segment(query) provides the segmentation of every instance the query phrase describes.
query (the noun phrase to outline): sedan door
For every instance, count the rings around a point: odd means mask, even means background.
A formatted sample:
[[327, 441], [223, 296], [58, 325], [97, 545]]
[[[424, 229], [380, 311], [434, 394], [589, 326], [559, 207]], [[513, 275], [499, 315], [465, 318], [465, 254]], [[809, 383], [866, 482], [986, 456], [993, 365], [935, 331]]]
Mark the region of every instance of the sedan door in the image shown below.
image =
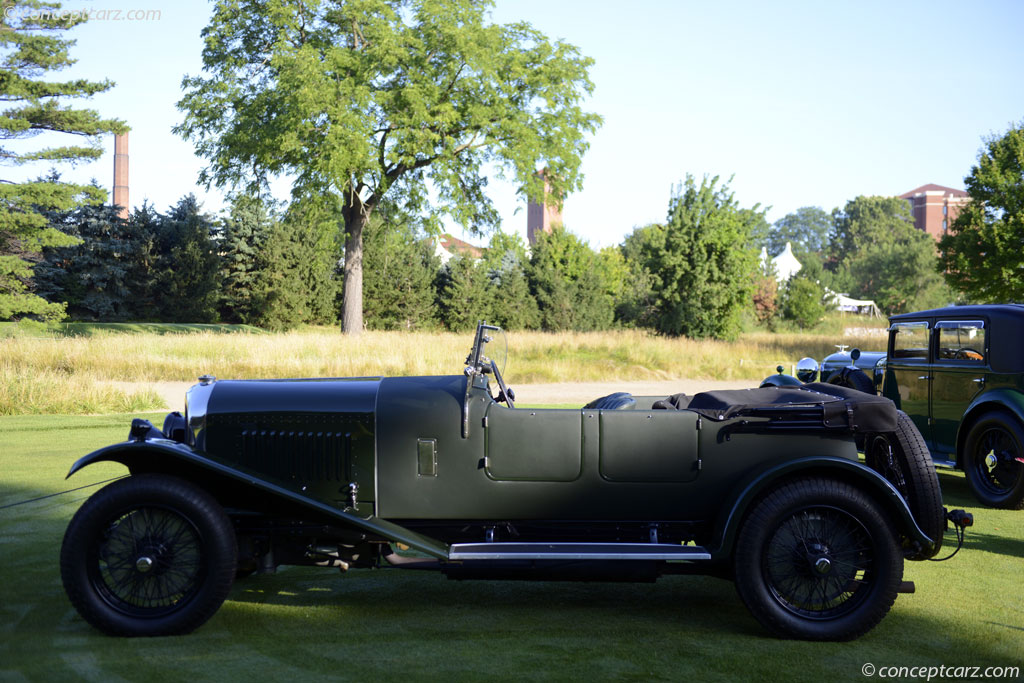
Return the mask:
[[977, 393], [984, 388], [985, 372], [988, 362], [985, 324], [982, 320], [938, 321], [934, 333], [937, 339], [934, 360], [931, 370], [931, 416], [932, 442], [930, 446], [935, 456], [950, 461], [956, 461], [956, 439], [958, 427], [966, 409]]
[[931, 376], [929, 323], [924, 321], [894, 323], [890, 329], [889, 351], [883, 393], [911, 418], [930, 448], [932, 444], [932, 431], [930, 417]]

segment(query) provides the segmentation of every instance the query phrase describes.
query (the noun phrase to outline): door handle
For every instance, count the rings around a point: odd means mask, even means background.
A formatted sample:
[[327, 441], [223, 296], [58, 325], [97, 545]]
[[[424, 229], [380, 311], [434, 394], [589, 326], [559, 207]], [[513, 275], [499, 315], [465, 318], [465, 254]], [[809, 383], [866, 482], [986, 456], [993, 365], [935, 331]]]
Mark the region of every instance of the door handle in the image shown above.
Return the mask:
[[985, 378], [983, 377], [981, 378], [975, 378], [972, 380], [973, 382], [982, 384], [985, 382]]
[[931, 378], [930, 376], [926, 375], [924, 376], [920, 376], [916, 379], [921, 380], [930, 380]]

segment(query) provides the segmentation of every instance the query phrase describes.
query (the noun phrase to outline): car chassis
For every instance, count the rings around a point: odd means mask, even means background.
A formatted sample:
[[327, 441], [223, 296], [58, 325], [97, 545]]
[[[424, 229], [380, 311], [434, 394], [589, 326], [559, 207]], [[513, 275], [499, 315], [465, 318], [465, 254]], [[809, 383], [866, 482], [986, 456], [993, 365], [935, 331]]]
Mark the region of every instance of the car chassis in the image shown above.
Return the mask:
[[[106, 633], [125, 636], [185, 634], [209, 620], [227, 596], [235, 579], [286, 565], [436, 570], [454, 579], [652, 581], [662, 574], [707, 574], [731, 579], [755, 618], [776, 635], [819, 640], [855, 639], [879, 622], [908, 583], [903, 581], [903, 560], [927, 560], [939, 551], [946, 522], [934, 470], [918, 431], [887, 399], [825, 384], [655, 397], [611, 394], [576, 410], [517, 408], [496, 362], [484, 354], [498, 327], [480, 324], [462, 375], [420, 377], [219, 381], [206, 375], [187, 392], [185, 414], [171, 413], [160, 430], [145, 420], [133, 420], [128, 441], [103, 448], [76, 461], [68, 476], [98, 461], [122, 462], [131, 474], [103, 488], [85, 502], [69, 524], [61, 551], [61, 574], [68, 597], [85, 620]], [[885, 459], [860, 463], [856, 443], [862, 437], [887, 444]]]

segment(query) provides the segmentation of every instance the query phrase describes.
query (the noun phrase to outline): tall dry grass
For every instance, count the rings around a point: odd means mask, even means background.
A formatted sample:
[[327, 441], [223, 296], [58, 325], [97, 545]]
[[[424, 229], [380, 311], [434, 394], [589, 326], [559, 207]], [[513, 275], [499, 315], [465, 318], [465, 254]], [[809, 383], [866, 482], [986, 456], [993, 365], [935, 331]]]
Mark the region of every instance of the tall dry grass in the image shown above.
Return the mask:
[[[355, 338], [342, 335], [334, 328], [315, 328], [278, 334], [219, 334], [211, 331], [186, 334], [102, 333], [91, 336], [12, 336], [0, 339], [0, 414], [35, 412], [108, 412], [119, 406], [127, 410], [145, 409], [153, 397], [106, 385], [109, 381], [130, 382], [191, 381], [203, 373], [223, 378], [325, 377], [451, 374], [460, 371], [471, 341], [471, 333], [421, 332], [367, 332]], [[678, 379], [760, 380], [781, 363], [788, 368], [800, 357], [810, 355], [820, 360], [841, 342], [867, 349], [883, 348], [884, 338], [861, 328], [861, 334], [846, 335], [751, 332], [732, 342], [666, 338], [645, 331], [629, 330], [581, 333], [508, 332], [505, 372], [510, 383]], [[506, 348], [500, 336], [490, 348], [491, 356], [502, 362]]]

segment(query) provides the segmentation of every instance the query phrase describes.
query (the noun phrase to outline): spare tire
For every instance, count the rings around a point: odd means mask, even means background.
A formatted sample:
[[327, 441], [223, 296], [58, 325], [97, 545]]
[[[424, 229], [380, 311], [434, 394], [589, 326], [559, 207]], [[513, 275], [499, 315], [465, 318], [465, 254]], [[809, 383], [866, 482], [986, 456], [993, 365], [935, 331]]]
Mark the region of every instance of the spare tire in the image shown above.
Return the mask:
[[934, 556], [941, 548], [945, 526], [945, 516], [937, 474], [929, 451], [919, 431], [905, 412], [898, 411], [897, 427], [893, 432], [867, 434], [864, 443], [865, 463], [880, 474], [894, 486], [903, 497], [921, 530], [935, 542], [934, 549], [907, 558], [914, 560], [922, 560]]
[[862, 392], [874, 395], [876, 392], [872, 382], [864, 372], [860, 369], [852, 367], [845, 367], [831, 373], [827, 379], [826, 383], [855, 389]]

